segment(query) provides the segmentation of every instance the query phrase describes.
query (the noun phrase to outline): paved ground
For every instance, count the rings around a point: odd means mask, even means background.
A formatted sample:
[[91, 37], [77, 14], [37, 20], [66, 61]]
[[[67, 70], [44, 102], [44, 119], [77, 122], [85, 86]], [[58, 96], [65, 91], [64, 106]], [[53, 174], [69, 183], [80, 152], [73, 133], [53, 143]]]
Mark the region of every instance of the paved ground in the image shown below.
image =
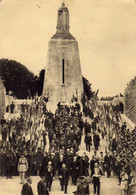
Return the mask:
[[[22, 186], [20, 183], [20, 178], [18, 177], [13, 177], [13, 179], [0, 178], [0, 195], [20, 195], [21, 190]], [[101, 195], [119, 195], [120, 193], [120, 186], [118, 185], [118, 181], [116, 177], [115, 176], [111, 176], [111, 178], [106, 178], [108, 177], [104, 176], [101, 179]], [[65, 193], [63, 192], [61, 192], [60, 189], [59, 181], [56, 179], [53, 181], [52, 190], [50, 193], [50, 195], [60, 195]], [[83, 135], [82, 140], [79, 153], [81, 154], [84, 152], [85, 152], [87, 153], [89, 157], [91, 157], [94, 151], [94, 150], [93, 146], [91, 149], [91, 153], [85, 151], [84, 137]], [[34, 195], [37, 195], [37, 184], [40, 178], [37, 176], [33, 176], [32, 179], [33, 181], [32, 186], [34, 193]], [[71, 180], [69, 183], [68, 190], [68, 194], [70, 195], [74, 194], [71, 192], [76, 191], [76, 186], [71, 185]], [[101, 143], [98, 153], [101, 151], [105, 151], [105, 147], [107, 146], [107, 142], [106, 139], [104, 140], [102, 140]], [[94, 194], [93, 193], [93, 187], [94, 186], [90, 185], [90, 195]]]
[[[13, 177], [13, 178], [11, 181], [10, 179], [6, 180], [4, 177], [4, 179], [0, 179], [0, 195], [21, 195], [21, 190], [22, 186], [20, 183], [19, 185], [20, 181], [19, 177]], [[119, 195], [120, 193], [119, 186], [116, 184], [118, 183], [116, 178], [114, 177], [109, 178], [103, 177], [101, 179], [101, 195]], [[55, 180], [53, 183], [52, 188], [52, 192], [51, 190], [50, 195], [61, 195], [65, 193], [60, 191], [60, 186], [58, 180]], [[33, 182], [32, 186], [34, 194], [37, 195], [37, 184], [39, 180], [39, 177], [37, 177], [33, 176], [32, 178]], [[72, 186], [69, 181], [68, 192], [69, 195], [70, 195], [74, 194], [71, 192], [76, 191], [76, 186]], [[90, 185], [90, 195], [93, 195], [93, 187], [94, 186]]]

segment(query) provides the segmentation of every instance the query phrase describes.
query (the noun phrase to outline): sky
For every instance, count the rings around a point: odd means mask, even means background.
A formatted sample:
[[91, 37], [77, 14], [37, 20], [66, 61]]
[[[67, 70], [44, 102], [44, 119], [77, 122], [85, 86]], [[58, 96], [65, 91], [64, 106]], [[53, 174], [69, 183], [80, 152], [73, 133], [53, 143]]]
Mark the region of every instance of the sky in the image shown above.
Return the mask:
[[[64, 0], [64, 1], [70, 12], [70, 32], [76, 39], [78, 41], [82, 73], [92, 84], [92, 88], [95, 90], [99, 89], [99, 96], [110, 96], [122, 93], [126, 87], [128, 82], [136, 75], [136, 0]], [[63, 1], [61, 0], [0, 0], [0, 58], [6, 58], [18, 61], [24, 65], [30, 70], [36, 74], [39, 74], [40, 70], [46, 67], [47, 54], [48, 48], [48, 43], [53, 34], [56, 32], [57, 16], [57, 12]]]

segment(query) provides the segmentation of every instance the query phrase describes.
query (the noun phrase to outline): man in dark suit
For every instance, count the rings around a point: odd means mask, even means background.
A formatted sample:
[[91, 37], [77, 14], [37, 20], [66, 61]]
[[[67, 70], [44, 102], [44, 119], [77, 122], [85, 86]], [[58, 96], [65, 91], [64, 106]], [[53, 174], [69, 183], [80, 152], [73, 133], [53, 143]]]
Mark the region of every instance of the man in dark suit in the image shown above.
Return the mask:
[[32, 179], [30, 178], [28, 178], [26, 183], [24, 184], [22, 188], [21, 195], [34, 195], [33, 192], [31, 185], [32, 183]]
[[69, 177], [69, 171], [66, 167], [66, 164], [62, 164], [62, 169], [61, 169], [59, 178], [60, 180], [61, 190], [62, 192], [65, 185], [65, 188], [64, 193], [67, 194], [67, 189]]
[[92, 144], [92, 138], [90, 134], [91, 133], [87, 133], [86, 137], [85, 135], [85, 140], [84, 141], [86, 145], [86, 150], [90, 152], [90, 148]]
[[49, 195], [48, 189], [47, 189], [45, 181], [45, 176], [41, 176], [41, 180], [38, 182], [37, 187], [38, 195]]
[[15, 104], [12, 102], [10, 105], [10, 113], [13, 114], [14, 112]]
[[70, 174], [72, 178], [72, 184], [76, 185], [77, 181], [77, 179], [79, 172], [79, 162], [78, 164], [77, 158], [78, 157], [74, 156], [72, 162], [70, 164]]
[[97, 132], [96, 131], [93, 137], [93, 139], [95, 150], [98, 150], [98, 148], [100, 144], [99, 145], [100, 139], [100, 138]]
[[38, 151], [35, 156], [35, 170], [36, 168], [37, 175], [41, 175], [42, 164], [44, 157], [43, 152], [42, 154], [41, 148], [38, 148]]
[[50, 192], [51, 190], [51, 188], [53, 180], [53, 171], [52, 162], [50, 161], [49, 160], [48, 165], [45, 169], [46, 185], [49, 189]]
[[112, 168], [112, 164], [113, 160], [112, 157], [109, 152], [107, 152], [104, 158], [105, 167], [106, 169], [108, 179], [111, 175]]

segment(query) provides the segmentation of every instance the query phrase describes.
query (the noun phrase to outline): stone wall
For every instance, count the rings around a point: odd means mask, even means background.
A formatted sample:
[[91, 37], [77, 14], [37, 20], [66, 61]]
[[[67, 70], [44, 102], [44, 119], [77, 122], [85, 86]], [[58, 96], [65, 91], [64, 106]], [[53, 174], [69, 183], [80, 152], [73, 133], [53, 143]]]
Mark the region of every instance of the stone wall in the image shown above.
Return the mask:
[[134, 78], [127, 86], [127, 88], [125, 90], [125, 113], [128, 118], [135, 124], [136, 124], [136, 78]]
[[1, 118], [5, 113], [5, 88], [0, 78], [0, 120]]

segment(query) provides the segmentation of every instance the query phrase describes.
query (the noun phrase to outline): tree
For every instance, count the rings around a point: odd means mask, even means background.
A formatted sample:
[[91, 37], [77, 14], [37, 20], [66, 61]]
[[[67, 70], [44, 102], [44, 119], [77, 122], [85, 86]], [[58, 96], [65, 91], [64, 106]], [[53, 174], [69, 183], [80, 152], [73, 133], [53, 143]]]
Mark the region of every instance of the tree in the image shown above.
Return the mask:
[[31, 96], [33, 97], [38, 90], [38, 77], [36, 76], [31, 72], [24, 66], [18, 62], [14, 61], [15, 60], [1, 59], [0, 62], [0, 76], [6, 89], [7, 95], [11, 91], [14, 96], [19, 99], [23, 99]]
[[89, 100], [94, 97], [95, 93], [96, 92], [92, 91], [91, 83], [84, 77], [82, 77], [83, 83], [84, 92], [87, 97], [88, 101]]
[[38, 88], [38, 95], [40, 96], [42, 94], [44, 81], [45, 71], [45, 69], [42, 69], [39, 74]]

